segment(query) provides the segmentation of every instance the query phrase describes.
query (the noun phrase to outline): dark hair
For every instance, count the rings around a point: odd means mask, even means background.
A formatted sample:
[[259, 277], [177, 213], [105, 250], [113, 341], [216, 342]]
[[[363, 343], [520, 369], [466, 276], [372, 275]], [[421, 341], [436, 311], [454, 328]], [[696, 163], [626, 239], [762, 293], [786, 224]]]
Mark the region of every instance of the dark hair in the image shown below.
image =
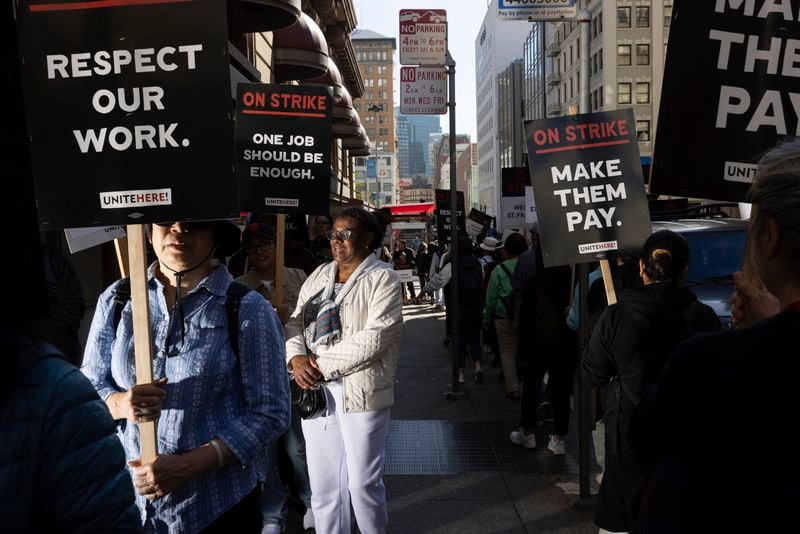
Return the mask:
[[511, 256], [518, 256], [528, 249], [528, 245], [526, 239], [520, 233], [512, 233], [504, 242], [504, 247], [507, 253]]
[[383, 237], [385, 229], [382, 231], [376, 217], [362, 208], [356, 207], [347, 207], [338, 214], [337, 219], [347, 217], [356, 220], [360, 231], [371, 234], [372, 238], [367, 244], [371, 251], [381, 246], [383, 242]]
[[660, 282], [669, 281], [676, 282], [689, 264], [689, 245], [684, 237], [669, 230], [661, 230], [650, 235], [643, 245], [641, 258], [645, 265], [645, 272], [650, 280], [654, 282]]
[[319, 214], [314, 216], [313, 221], [316, 225], [316, 223], [319, 217], [323, 217], [326, 218], [327, 222], [331, 225], [333, 224], [333, 219], [331, 215], [329, 214]]
[[474, 251], [474, 247], [471, 239], [467, 236], [461, 235], [458, 239], [458, 256], [465, 256], [472, 255]]

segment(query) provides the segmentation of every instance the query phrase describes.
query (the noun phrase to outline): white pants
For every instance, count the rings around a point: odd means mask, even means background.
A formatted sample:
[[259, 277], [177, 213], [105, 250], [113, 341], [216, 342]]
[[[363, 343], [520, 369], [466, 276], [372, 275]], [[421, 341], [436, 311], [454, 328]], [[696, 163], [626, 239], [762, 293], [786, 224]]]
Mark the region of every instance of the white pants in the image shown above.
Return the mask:
[[306, 440], [306, 451], [310, 483], [312, 492], [311, 502], [314, 515], [316, 532], [320, 534], [351, 534], [351, 503], [360, 532], [364, 534], [384, 534], [387, 530], [388, 521], [385, 490], [382, 478], [384, 470], [385, 445], [390, 413], [389, 409], [356, 413], [345, 413], [342, 398], [342, 385], [338, 381], [327, 385], [328, 414], [302, 421], [303, 432]]

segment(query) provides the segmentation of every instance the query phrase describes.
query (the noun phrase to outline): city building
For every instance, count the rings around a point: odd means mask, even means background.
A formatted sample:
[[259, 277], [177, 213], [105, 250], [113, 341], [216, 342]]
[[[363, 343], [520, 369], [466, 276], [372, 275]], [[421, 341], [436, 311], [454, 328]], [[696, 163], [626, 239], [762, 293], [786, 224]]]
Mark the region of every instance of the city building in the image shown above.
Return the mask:
[[[433, 170], [432, 183], [438, 188], [449, 189], [449, 173], [450, 137], [448, 133], [442, 134], [432, 134], [429, 160]], [[463, 151], [471, 142], [469, 134], [456, 134], [456, 153], [459, 154], [459, 145]], [[447, 175], [443, 177], [443, 169]]]
[[500, 171], [504, 168], [519, 167], [525, 165], [524, 154], [524, 125], [522, 121], [523, 115], [523, 59], [515, 59], [502, 71], [497, 75], [497, 149], [497, 161]]
[[442, 133], [439, 115], [404, 115], [400, 113], [400, 108], [396, 105], [395, 110], [397, 130], [396, 134], [397, 140], [397, 150], [399, 173], [401, 179], [411, 178], [418, 175], [430, 178], [432, 174], [428, 157], [432, 134]]
[[360, 102], [356, 108], [361, 115], [363, 124], [369, 138], [374, 144], [375, 153], [396, 153], [393, 96], [393, 75], [394, 53], [396, 46], [396, 39], [382, 35], [370, 30], [358, 29], [353, 32], [352, 39], [354, 49], [364, 82], [364, 92]]
[[397, 162], [395, 154], [389, 153], [379, 153], [354, 159], [354, 174], [356, 189], [360, 199], [374, 207], [381, 207], [396, 203], [400, 186], [397, 174]]
[[498, 122], [498, 74], [505, 70], [513, 60], [522, 57], [525, 42], [531, 30], [531, 23], [524, 21], [502, 21], [498, 18], [497, 0], [491, 0], [475, 41], [476, 77], [476, 106], [478, 157], [478, 206], [492, 216], [497, 216], [500, 204], [500, 186], [501, 166], [499, 161]]
[[[523, 115], [525, 120], [534, 120], [547, 118], [548, 103], [546, 99], [546, 84], [545, 79], [547, 71], [552, 69], [553, 56], [549, 53], [555, 51], [555, 56], [559, 55], [557, 47], [547, 49], [547, 33], [548, 27], [552, 33], [552, 26], [544, 23], [534, 23], [524, 45], [523, 54]], [[554, 102], [554, 109], [561, 110], [559, 102]]]

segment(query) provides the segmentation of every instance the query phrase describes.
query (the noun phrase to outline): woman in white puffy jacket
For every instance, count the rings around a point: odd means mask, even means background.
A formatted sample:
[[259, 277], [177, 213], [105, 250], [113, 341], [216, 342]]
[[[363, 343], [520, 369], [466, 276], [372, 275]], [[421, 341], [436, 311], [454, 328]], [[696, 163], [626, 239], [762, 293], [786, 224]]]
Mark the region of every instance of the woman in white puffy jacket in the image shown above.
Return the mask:
[[322, 387], [328, 405], [322, 414], [303, 421], [316, 530], [320, 534], [349, 534], [351, 530], [350, 504], [361, 532], [365, 534], [386, 533], [388, 520], [383, 479], [385, 445], [390, 408], [394, 400], [393, 388], [398, 358], [399, 339], [402, 322], [402, 298], [398, 275], [371, 253], [383, 240], [377, 221], [373, 215], [360, 208], [346, 208], [337, 218], [329, 235], [334, 261], [318, 268], [303, 285], [295, 311], [286, 325], [287, 339], [286, 346], [287, 364], [297, 384], [302, 388]]

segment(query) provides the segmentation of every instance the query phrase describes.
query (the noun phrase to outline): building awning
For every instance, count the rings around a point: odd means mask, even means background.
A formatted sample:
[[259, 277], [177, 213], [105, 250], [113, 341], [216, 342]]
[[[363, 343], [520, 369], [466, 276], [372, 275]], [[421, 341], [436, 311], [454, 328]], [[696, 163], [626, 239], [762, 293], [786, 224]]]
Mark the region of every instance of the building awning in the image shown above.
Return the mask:
[[230, 0], [228, 4], [228, 18], [237, 22], [237, 28], [249, 33], [276, 30], [289, 27], [296, 23], [302, 12], [302, 0]]
[[353, 123], [360, 122], [357, 114], [353, 106], [352, 99], [349, 92], [346, 88], [342, 88], [341, 97], [339, 101], [335, 103], [333, 111], [333, 119], [334, 123], [348, 122]]
[[435, 207], [434, 203], [416, 203], [414, 204], [401, 204], [385, 206], [389, 208], [391, 215], [408, 215], [434, 213]]
[[328, 45], [322, 32], [313, 19], [303, 12], [295, 25], [273, 32], [273, 54], [275, 78], [278, 83], [295, 80], [307, 80], [324, 76], [328, 71]]
[[332, 58], [328, 58], [328, 72], [324, 75], [320, 77], [301, 81], [301, 85], [306, 86], [328, 86], [333, 88], [334, 101], [338, 102], [344, 97], [344, 93], [348, 90], [344, 86], [341, 74], [336, 64]]
[[360, 122], [360, 118], [357, 112], [354, 111], [356, 120], [355, 122], [334, 122], [332, 132], [333, 137], [346, 139], [353, 138], [360, 138], [366, 142], [368, 138], [365, 130]]

